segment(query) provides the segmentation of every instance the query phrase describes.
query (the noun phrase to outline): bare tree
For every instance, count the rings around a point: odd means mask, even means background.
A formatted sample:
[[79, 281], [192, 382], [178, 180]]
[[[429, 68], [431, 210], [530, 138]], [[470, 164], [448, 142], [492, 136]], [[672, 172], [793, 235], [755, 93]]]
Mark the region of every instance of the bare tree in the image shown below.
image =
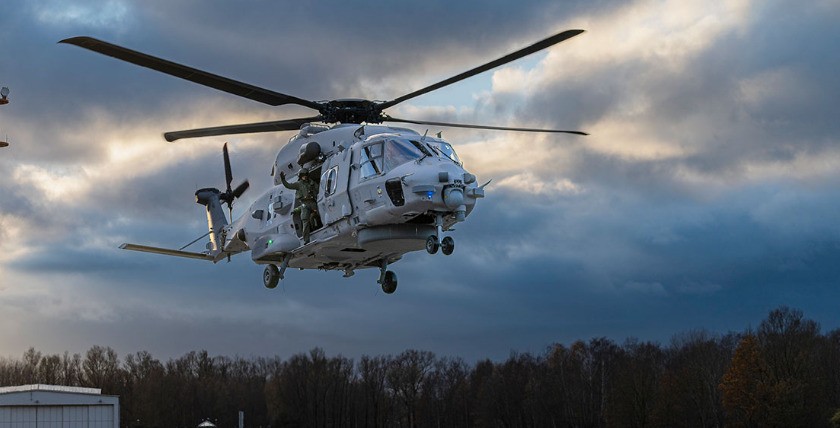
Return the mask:
[[42, 357], [38, 365], [37, 372], [37, 383], [56, 385], [55, 384], [59, 383], [61, 364], [61, 357], [57, 355], [49, 355]]
[[77, 386], [81, 384], [81, 355], [78, 353], [71, 355], [66, 350], [61, 358], [59, 374], [59, 382], [61, 385], [72, 386]]
[[386, 377], [388, 386], [393, 392], [397, 400], [401, 404], [404, 418], [408, 427], [413, 428], [417, 426], [417, 406], [424, 383], [435, 362], [435, 355], [429, 351], [406, 350], [391, 361]]
[[719, 427], [725, 424], [721, 398], [720, 381], [729, 366], [733, 350], [731, 341], [720, 339], [702, 330], [694, 330], [681, 334], [675, 335], [667, 354], [667, 360], [660, 384], [660, 398], [656, 413], [656, 423], [664, 426], [709, 427]]
[[121, 381], [120, 363], [117, 354], [112, 348], [95, 345], [86, 353], [85, 359], [82, 362], [82, 381], [85, 386], [100, 388], [107, 394], [118, 394]]
[[611, 405], [608, 414], [608, 424], [635, 427], [643, 427], [652, 425], [653, 411], [657, 404], [656, 402], [659, 397], [659, 382], [664, 369], [665, 354], [658, 344], [650, 342], [639, 342], [635, 339], [628, 339], [623, 346], [623, 354], [618, 358], [610, 401]]
[[22, 364], [22, 382], [28, 384], [33, 384], [37, 383], [38, 367], [40, 363], [42, 355], [31, 346], [23, 355]]
[[389, 367], [393, 358], [389, 355], [376, 357], [362, 356], [357, 365], [359, 397], [359, 403], [362, 408], [359, 413], [361, 426], [378, 428], [390, 425], [391, 401], [386, 390], [386, 378]]

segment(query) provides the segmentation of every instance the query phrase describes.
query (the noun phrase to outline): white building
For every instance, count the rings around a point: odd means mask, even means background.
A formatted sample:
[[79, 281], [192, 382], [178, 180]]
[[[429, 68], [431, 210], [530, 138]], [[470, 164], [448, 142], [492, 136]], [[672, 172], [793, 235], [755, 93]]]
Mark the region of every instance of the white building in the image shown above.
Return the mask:
[[0, 388], [0, 428], [119, 428], [119, 400], [117, 396], [101, 395], [101, 389], [45, 385], [8, 386]]

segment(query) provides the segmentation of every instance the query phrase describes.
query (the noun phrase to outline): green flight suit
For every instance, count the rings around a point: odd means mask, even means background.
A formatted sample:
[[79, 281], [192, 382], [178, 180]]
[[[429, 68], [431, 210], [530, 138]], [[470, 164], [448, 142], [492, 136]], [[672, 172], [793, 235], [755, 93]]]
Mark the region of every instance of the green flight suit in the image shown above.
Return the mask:
[[303, 228], [302, 235], [305, 244], [309, 242], [311, 229], [315, 225], [317, 213], [317, 205], [316, 200], [319, 188], [318, 184], [307, 175], [306, 178], [300, 177], [298, 181], [294, 183], [289, 183], [281, 173], [280, 177], [283, 185], [289, 189], [295, 190], [296, 194], [296, 199], [300, 201], [300, 206], [294, 210], [299, 211]]

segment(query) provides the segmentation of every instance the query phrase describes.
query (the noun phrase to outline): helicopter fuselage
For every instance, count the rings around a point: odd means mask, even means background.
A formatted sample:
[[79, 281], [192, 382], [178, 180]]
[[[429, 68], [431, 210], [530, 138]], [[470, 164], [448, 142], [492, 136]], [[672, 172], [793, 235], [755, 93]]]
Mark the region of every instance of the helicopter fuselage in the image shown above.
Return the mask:
[[[477, 199], [484, 196], [484, 188], [477, 185], [476, 177], [465, 170], [451, 146], [442, 139], [421, 135], [410, 129], [381, 126], [348, 124], [333, 126], [306, 125], [278, 154], [273, 168], [274, 186], [255, 200], [247, 213], [222, 228], [215, 259], [250, 250], [252, 258], [257, 264], [276, 264], [285, 263], [285, 267], [309, 269], [342, 270], [349, 276], [355, 269], [380, 266], [398, 261], [405, 253], [424, 249], [429, 236], [437, 238], [457, 222], [464, 221], [474, 208]], [[294, 208], [299, 204], [294, 191], [285, 187], [279, 178], [282, 171], [291, 180], [305, 166], [319, 183], [317, 202], [318, 222], [309, 243], [304, 245], [301, 239], [302, 220]], [[302, 158], [308, 148], [311, 159]]]

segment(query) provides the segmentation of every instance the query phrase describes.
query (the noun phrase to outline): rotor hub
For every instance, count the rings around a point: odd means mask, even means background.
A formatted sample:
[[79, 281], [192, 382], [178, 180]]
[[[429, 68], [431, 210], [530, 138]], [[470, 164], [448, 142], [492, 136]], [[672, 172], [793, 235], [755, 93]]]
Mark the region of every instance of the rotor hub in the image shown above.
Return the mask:
[[326, 123], [381, 123], [384, 118], [382, 112], [382, 108], [376, 102], [362, 99], [341, 99], [327, 102], [323, 104], [320, 112], [323, 116]]

